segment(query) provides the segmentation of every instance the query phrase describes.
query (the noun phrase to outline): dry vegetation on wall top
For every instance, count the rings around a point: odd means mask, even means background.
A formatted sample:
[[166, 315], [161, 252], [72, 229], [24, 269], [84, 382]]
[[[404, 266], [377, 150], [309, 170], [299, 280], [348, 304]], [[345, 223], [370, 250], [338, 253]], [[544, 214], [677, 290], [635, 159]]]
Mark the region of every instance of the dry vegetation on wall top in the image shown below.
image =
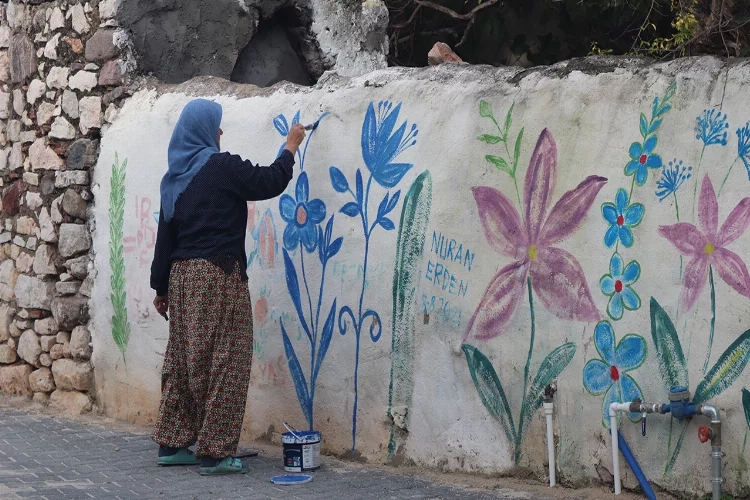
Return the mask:
[[390, 46], [389, 63], [393, 65], [422, 66], [426, 64], [426, 55], [435, 42], [447, 42], [464, 61], [477, 64], [533, 66], [551, 64], [565, 59], [590, 55], [629, 55], [646, 56], [662, 59], [705, 54], [727, 57], [750, 57], [750, 3], [746, 0], [385, 0], [390, 14], [389, 38]]

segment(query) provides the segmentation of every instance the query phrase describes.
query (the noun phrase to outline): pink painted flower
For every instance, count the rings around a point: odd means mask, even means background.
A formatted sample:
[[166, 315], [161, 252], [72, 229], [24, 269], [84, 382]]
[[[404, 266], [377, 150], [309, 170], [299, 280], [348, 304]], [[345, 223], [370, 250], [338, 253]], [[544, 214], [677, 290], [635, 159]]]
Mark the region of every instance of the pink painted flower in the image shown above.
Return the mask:
[[568, 320], [595, 321], [600, 317], [593, 300], [581, 266], [571, 254], [553, 246], [572, 234], [580, 225], [607, 179], [597, 176], [589, 176], [574, 189], [564, 194], [547, 214], [557, 177], [557, 151], [555, 141], [546, 128], [539, 137], [526, 174], [524, 189], [524, 223], [510, 200], [496, 189], [489, 187], [474, 187], [473, 191], [485, 237], [491, 248], [501, 255], [516, 259], [499, 271], [490, 282], [477, 309], [469, 322], [464, 340], [471, 338], [485, 340], [498, 336], [512, 317], [518, 305], [525, 297], [527, 279], [530, 275], [533, 290], [545, 308], [560, 318]]
[[708, 265], [712, 266], [724, 281], [742, 295], [750, 298], [750, 275], [744, 261], [737, 255], [724, 247], [741, 237], [750, 224], [750, 197], [743, 198], [729, 215], [719, 231], [718, 226], [718, 204], [716, 194], [710, 179], [707, 174], [703, 179], [698, 204], [698, 220], [700, 229], [692, 224], [684, 222], [659, 228], [659, 233], [673, 244], [681, 254], [691, 257], [685, 269], [680, 301], [683, 312], [689, 310], [696, 302], [707, 281]]

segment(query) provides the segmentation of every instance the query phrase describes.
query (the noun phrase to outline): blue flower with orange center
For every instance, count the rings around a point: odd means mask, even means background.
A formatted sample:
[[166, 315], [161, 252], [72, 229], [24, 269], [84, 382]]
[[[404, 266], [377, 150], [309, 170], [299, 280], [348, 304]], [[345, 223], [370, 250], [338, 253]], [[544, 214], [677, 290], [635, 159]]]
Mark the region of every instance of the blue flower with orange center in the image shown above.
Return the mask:
[[[583, 374], [583, 386], [591, 395], [598, 396], [604, 394], [602, 409], [603, 421], [604, 428], [609, 428], [609, 406], [614, 402], [625, 403], [638, 398], [643, 400], [643, 392], [629, 373], [639, 367], [645, 362], [647, 355], [647, 345], [643, 337], [635, 334], [628, 334], [616, 344], [615, 333], [609, 321], [603, 321], [597, 324], [594, 333], [594, 344], [601, 358], [589, 360], [584, 367]], [[628, 418], [634, 422], [639, 422], [641, 415], [637, 413], [629, 413]]]
[[287, 223], [283, 236], [284, 246], [290, 252], [295, 250], [301, 242], [305, 249], [310, 253], [314, 252], [318, 243], [318, 231], [319, 225], [326, 217], [326, 207], [323, 201], [319, 199], [309, 199], [309, 186], [307, 172], [302, 172], [297, 180], [295, 198], [287, 194], [282, 195], [279, 204], [279, 208], [282, 219]]
[[661, 157], [653, 152], [656, 147], [658, 140], [656, 135], [652, 135], [642, 144], [637, 142], [630, 145], [629, 153], [631, 160], [627, 165], [625, 169], [625, 175], [630, 176], [635, 174], [635, 181], [638, 186], [644, 185], [648, 177], [648, 168], [654, 169], [662, 167], [662, 161]]

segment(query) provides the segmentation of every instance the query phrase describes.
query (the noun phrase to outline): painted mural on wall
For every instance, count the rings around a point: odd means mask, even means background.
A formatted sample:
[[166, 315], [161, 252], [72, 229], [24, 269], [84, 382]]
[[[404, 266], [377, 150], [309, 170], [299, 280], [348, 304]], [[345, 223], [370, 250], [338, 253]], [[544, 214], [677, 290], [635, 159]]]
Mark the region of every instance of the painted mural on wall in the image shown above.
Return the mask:
[[[508, 111], [503, 127], [495, 118], [490, 104], [482, 100], [479, 114], [496, 125], [497, 133], [481, 135], [478, 139], [490, 145], [503, 144], [507, 157], [487, 155], [485, 159], [510, 177], [515, 187], [518, 206], [495, 188], [487, 186], [475, 186], [473, 192], [484, 236], [490, 247], [502, 257], [512, 259], [492, 279], [467, 326], [462, 346], [474, 384], [483, 403], [490, 413], [501, 425], [512, 448], [515, 463], [519, 463], [524, 435], [534, 414], [541, 407], [544, 387], [558, 377], [574, 357], [577, 345], [567, 342], [552, 350], [541, 363], [531, 380], [531, 372], [537, 326], [535, 319], [535, 297], [551, 313], [563, 320], [594, 321], [599, 318], [583, 269], [573, 255], [555, 246], [578, 229], [589, 211], [598, 193], [608, 180], [603, 177], [589, 176], [553, 204], [552, 199], [558, 172], [557, 147], [551, 132], [545, 128], [540, 134], [525, 175], [522, 201], [518, 183], [518, 167], [524, 128], [518, 133], [512, 155], [508, 147], [513, 108]], [[502, 382], [487, 356], [475, 345], [508, 332], [505, 328], [520, 308], [524, 297], [528, 297], [528, 312], [530, 319], [529, 349], [524, 370], [522, 402], [517, 424]]]
[[[412, 168], [414, 164], [396, 162], [399, 155], [416, 144], [418, 132], [416, 124], [408, 125], [407, 121], [399, 122], [401, 104], [382, 101], [368, 106], [362, 127], [361, 150], [366, 169], [367, 180], [358, 167], [351, 182], [337, 166], [331, 166], [329, 172], [332, 189], [346, 198], [337, 212], [361, 221], [364, 244], [361, 287], [355, 304], [348, 304], [336, 297], [324, 307], [326, 271], [331, 259], [337, 255], [344, 243], [344, 237], [334, 238], [335, 214], [330, 215], [326, 222], [327, 206], [321, 199], [312, 196], [305, 164], [306, 155], [314, 130], [309, 135], [299, 155], [300, 172], [293, 195], [283, 194], [279, 202], [279, 212], [286, 225], [283, 234], [283, 254], [287, 287], [300, 323], [310, 346], [310, 373], [305, 376], [295, 348], [281, 319], [280, 326], [290, 371], [301, 407], [310, 429], [314, 428], [314, 402], [317, 377], [332, 341], [334, 328], [344, 337], [351, 329], [355, 343], [353, 387], [354, 396], [351, 431], [352, 449], [356, 448], [358, 402], [359, 394], [359, 361], [362, 338], [365, 329], [371, 342], [379, 342], [382, 332], [380, 312], [366, 306], [366, 284], [372, 236], [378, 231], [392, 231], [397, 228], [391, 216], [400, 201], [401, 190], [392, 191]], [[311, 286], [305, 260], [306, 256], [321, 266], [320, 283]], [[283, 137], [289, 133], [288, 119], [280, 114], [274, 121], [274, 126]], [[378, 190], [383, 196], [374, 214], [371, 197], [379, 196]], [[291, 121], [292, 125], [300, 122], [299, 110]], [[326, 318], [321, 326], [321, 308]], [[299, 274], [295, 263], [299, 258]]]
[[[665, 163], [657, 152], [659, 129], [671, 109], [676, 90], [674, 83], [663, 95], [654, 99], [649, 118], [641, 112], [639, 123], [640, 141], [630, 145], [624, 175], [631, 186], [617, 189], [614, 200], [601, 204], [601, 215], [606, 225], [603, 237], [604, 247], [612, 250], [607, 271], [599, 279], [599, 290], [607, 299], [606, 318], [597, 323], [592, 338], [598, 356], [588, 360], [583, 368], [583, 386], [590, 395], [601, 398], [602, 426], [609, 427], [608, 408], [611, 403], [634, 400], [663, 400], [672, 386], [690, 387], [686, 360], [675, 324], [655, 297], [650, 299], [651, 337], [666, 391], [644, 394], [633, 373], [646, 362], [650, 350], [646, 339], [638, 333], [627, 333], [617, 340], [616, 325], [627, 313], [637, 313], [643, 305], [638, 290], [642, 270], [639, 261], [625, 257], [638, 240], [638, 226], [647, 218], [644, 204], [633, 200], [654, 177], [656, 199], [674, 201], [676, 224], [660, 226], [658, 232], [678, 250], [681, 285], [677, 314], [686, 316], [708, 284], [711, 302], [707, 353], [700, 380], [692, 395], [696, 404], [710, 401], [731, 386], [743, 372], [750, 358], [750, 329], [738, 336], [709, 369], [716, 317], [716, 296], [714, 270], [735, 292], [750, 298], [750, 277], [742, 258], [726, 247], [739, 238], [750, 224], [750, 198], [744, 198], [733, 209], [722, 226], [718, 226], [718, 197], [737, 163], [742, 162], [750, 173], [750, 123], [737, 130], [737, 156], [728, 168], [717, 195], [709, 175], [698, 176], [707, 147], [727, 145], [727, 115], [710, 109], [696, 119], [696, 138], [702, 143], [701, 160], [695, 170], [678, 158]], [[522, 199], [517, 170], [524, 132], [522, 127], [514, 142], [510, 136], [513, 114], [512, 105], [502, 126], [494, 116], [490, 103], [480, 102], [480, 116], [490, 120], [497, 131], [477, 137], [483, 143], [500, 146], [500, 155], [487, 155], [485, 159], [512, 179], [519, 209], [504, 195], [488, 185], [472, 188], [486, 241], [499, 255], [512, 259], [492, 279], [467, 327], [462, 343], [473, 382], [483, 404], [499, 423], [513, 451], [514, 463], [519, 463], [525, 428], [541, 405], [544, 386], [561, 374], [577, 351], [572, 341], [553, 350], [543, 361], [529, 386], [536, 331], [544, 332], [535, 321], [535, 296], [549, 312], [561, 319], [589, 322], [599, 319], [583, 270], [574, 256], [553, 246], [577, 230], [607, 179], [592, 175], [564, 196], [550, 209], [557, 172], [556, 145], [549, 130], [541, 131], [525, 177]], [[524, 369], [521, 411], [516, 421], [504, 386], [488, 357], [476, 345], [504, 334], [526, 295], [530, 320], [530, 345]], [[688, 425], [671, 422], [665, 473], [671, 472], [679, 455]], [[682, 185], [691, 180], [694, 184], [693, 210], [697, 224], [681, 220], [679, 206]], [[683, 425], [675, 444], [671, 442], [673, 425]], [[640, 414], [628, 414], [629, 421], [640, 422]]]
[[126, 301], [126, 290], [124, 248], [124, 236], [123, 229], [125, 213], [125, 187], [127, 159], [120, 162], [117, 153], [111, 170], [109, 210], [109, 262], [112, 274], [110, 279], [111, 293], [111, 302], [113, 310], [112, 323], [112, 336], [125, 362], [125, 356], [130, 336], [130, 326]]

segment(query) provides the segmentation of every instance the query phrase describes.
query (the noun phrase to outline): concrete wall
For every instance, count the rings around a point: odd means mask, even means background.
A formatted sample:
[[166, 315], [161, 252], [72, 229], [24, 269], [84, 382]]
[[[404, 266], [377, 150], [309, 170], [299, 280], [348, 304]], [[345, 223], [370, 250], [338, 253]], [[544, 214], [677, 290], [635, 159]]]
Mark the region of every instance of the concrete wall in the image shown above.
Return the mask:
[[[687, 384], [696, 399], [718, 404], [724, 420], [726, 488], [739, 495], [749, 474], [743, 456], [750, 415], [750, 376], [745, 368], [750, 356], [748, 251], [750, 214], [750, 109], [746, 100], [750, 64], [725, 66], [713, 59], [692, 59], [649, 67], [633, 61], [585, 60], [532, 71], [453, 66], [421, 70], [391, 69], [352, 79], [330, 76], [308, 90], [288, 85], [265, 91], [209, 79], [139, 92], [127, 102], [114, 124], [104, 132], [95, 176], [94, 249], [97, 273], [92, 302], [97, 401], [107, 416], [150, 423], [157, 412], [161, 363], [168, 335], [167, 324], [153, 309], [148, 281], [159, 207], [159, 181], [165, 170], [169, 137], [183, 105], [195, 96], [207, 96], [224, 105], [223, 148], [265, 165], [273, 161], [297, 112], [304, 124], [329, 113], [303, 146], [292, 183], [282, 199], [248, 204], [248, 268], [254, 308], [255, 349], [244, 436], [271, 438], [286, 422], [323, 431], [325, 450], [393, 463], [416, 463], [451, 470], [492, 473], [526, 466], [543, 477], [546, 457], [540, 394], [547, 382], [556, 381], [556, 439], [560, 476], [571, 484], [599, 478], [610, 481], [611, 458], [603, 409], [611, 401], [640, 397], [649, 402], [666, 401], [670, 385]], [[709, 448], [697, 441], [697, 418], [690, 425], [653, 415], [644, 439], [639, 423], [623, 418], [622, 431], [650, 479], [666, 489], [696, 493], [709, 490]], [[325, 204], [325, 217], [308, 216], [302, 228], [296, 215], [315, 198]], [[626, 486], [636, 485], [626, 472]]]

